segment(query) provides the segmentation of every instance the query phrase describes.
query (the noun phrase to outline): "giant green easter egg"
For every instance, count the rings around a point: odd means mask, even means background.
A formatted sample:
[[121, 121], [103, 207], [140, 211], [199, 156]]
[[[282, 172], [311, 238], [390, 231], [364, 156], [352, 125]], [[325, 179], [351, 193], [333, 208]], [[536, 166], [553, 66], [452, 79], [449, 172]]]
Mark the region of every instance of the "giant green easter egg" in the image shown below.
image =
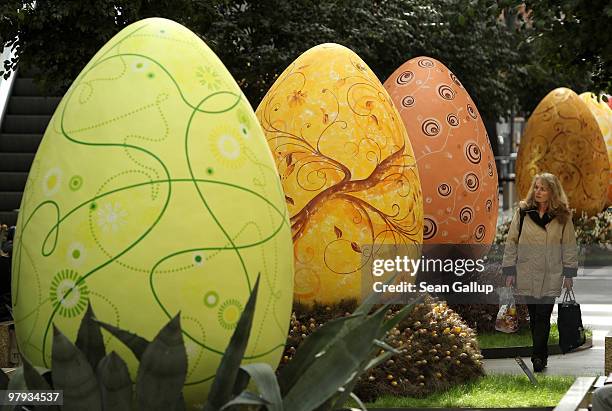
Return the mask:
[[[22, 354], [35, 365], [50, 366], [53, 324], [74, 341], [88, 301], [99, 319], [150, 339], [179, 311], [188, 357], [188, 371], [184, 391], [188, 403], [195, 409], [204, 402], [223, 354], [259, 273], [261, 280], [254, 322], [244, 362], [267, 362], [275, 368], [285, 345], [292, 300], [293, 278], [292, 242], [283, 191], [270, 151], [253, 110], [224, 65], [203, 41], [183, 26], [168, 20], [153, 18], [131, 24], [116, 35], [89, 62], [64, 96], [46, 131], [31, 170], [21, 206], [14, 249], [12, 291], [17, 338]], [[115, 350], [127, 361], [133, 376], [139, 364], [129, 350], [109, 334], [104, 334], [108, 352]]]

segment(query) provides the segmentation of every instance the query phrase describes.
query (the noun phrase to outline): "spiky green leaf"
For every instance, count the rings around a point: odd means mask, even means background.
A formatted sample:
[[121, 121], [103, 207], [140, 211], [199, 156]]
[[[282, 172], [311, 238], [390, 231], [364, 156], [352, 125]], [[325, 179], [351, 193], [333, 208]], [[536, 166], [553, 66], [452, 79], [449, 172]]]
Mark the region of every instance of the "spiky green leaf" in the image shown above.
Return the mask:
[[[381, 310], [375, 314], [370, 316], [348, 332], [344, 337], [338, 340], [316, 359], [301, 376], [284, 398], [283, 405], [285, 409], [295, 411], [309, 411], [316, 408], [337, 393], [338, 389], [352, 380], [372, 351], [373, 343], [380, 331], [385, 312]], [[318, 388], [313, 391], [313, 387]]]
[[[25, 380], [23, 367], [19, 367], [12, 372], [9, 381], [8, 385], [6, 389], [14, 391], [19, 390], [27, 390], [27, 386]], [[0, 405], [0, 411], [15, 411], [15, 406], [13, 405]]]
[[[50, 390], [51, 388], [48, 382], [39, 372], [26, 358], [22, 356], [23, 370], [24, 376], [28, 390]], [[34, 410], [38, 410], [59, 411], [59, 407], [55, 406], [45, 406], [44, 408], [41, 406], [35, 407], [34, 406]], [[44, 372], [44, 368], [42, 371]]]
[[187, 356], [180, 325], [180, 315], [177, 315], [162, 329], [146, 349], [141, 358], [136, 384], [136, 398], [140, 409], [150, 411], [162, 411], [175, 410], [180, 399], [187, 372]]
[[245, 391], [240, 394], [222, 406], [219, 410], [220, 411], [236, 406], [244, 405], [249, 406], [264, 406], [268, 405], [267, 401], [262, 398], [262, 397], [247, 391]]
[[76, 341], [76, 346], [84, 353], [94, 371], [97, 367], [99, 362], [106, 354], [104, 343], [99, 323], [96, 322], [94, 313], [90, 303], [88, 303], [87, 309], [81, 321]]
[[255, 383], [259, 393], [264, 400], [268, 402], [267, 409], [269, 411], [283, 411], [283, 407], [281, 394], [278, 382], [274, 371], [268, 363], [254, 363], [241, 366], [241, 370], [247, 373]]
[[281, 393], [285, 395], [301, 377], [304, 372], [315, 360], [318, 354], [325, 351], [329, 346], [342, 337], [342, 329], [348, 329], [347, 324], [357, 320], [362, 321], [366, 318], [363, 316], [348, 316], [346, 317], [338, 318], [325, 323], [301, 343], [299, 348], [292, 359], [286, 366], [282, 368], [279, 374], [279, 381], [281, 389]]
[[128, 411], [131, 409], [132, 395], [132, 384], [126, 363], [113, 351], [101, 359], [96, 370], [102, 401], [102, 407], [104, 411]]
[[85, 355], [73, 344], [54, 326], [54, 332], [52, 350], [52, 376], [55, 389], [63, 390], [63, 411], [77, 411], [81, 410], [96, 411], [101, 411], [101, 405], [99, 388], [93, 371]]
[[[383, 341], [378, 339], [383, 337], [386, 333], [399, 323], [407, 314], [411, 312], [414, 307], [415, 303], [402, 308], [395, 316], [383, 323], [377, 337], [374, 341], [374, 346], [379, 348], [373, 349], [370, 356], [364, 361], [361, 367], [350, 381], [344, 386], [344, 390], [337, 394], [332, 409], [338, 409], [342, 408], [352, 394], [352, 392], [357, 384], [360, 375], [374, 367], [381, 364], [401, 352], [390, 346]], [[380, 347], [387, 352], [377, 355]], [[420, 296], [416, 301], [421, 301]]]
[[33, 390], [48, 390], [51, 388], [47, 382], [43, 377], [30, 363], [26, 358], [22, 356], [21, 358], [23, 366], [24, 376], [28, 389]]
[[252, 325], [255, 309], [260, 276], [258, 275], [257, 280], [242, 314], [234, 331], [224, 355], [218, 368], [208, 398], [204, 411], [217, 411], [230, 401], [239, 371], [240, 364], [244, 356], [248, 342]]
[[9, 390], [27, 390], [27, 386], [24, 374], [24, 370], [22, 366], [17, 368], [11, 374], [7, 388]]
[[8, 376], [4, 373], [4, 371], [0, 369], [0, 390], [6, 390], [7, 386], [8, 386], [9, 380]]
[[[369, 313], [374, 305], [381, 304], [381, 293], [371, 292], [354, 311], [352, 315], [364, 315]], [[384, 282], [384, 285], [388, 285], [394, 282], [395, 278], [397, 277], [397, 273], [394, 274], [388, 279]]]
[[375, 355], [379, 350], [378, 348], [373, 350], [371, 355], [362, 364], [360, 368], [353, 377], [334, 398], [332, 404], [328, 409], [342, 409], [345, 404], [351, 396], [352, 392], [357, 384], [359, 376], [369, 369], [386, 361], [396, 354], [395, 352], [389, 351], [377, 356]]
[[93, 320], [96, 322], [103, 328], [109, 332], [118, 339], [129, 348], [134, 354], [139, 361], [142, 356], [150, 342], [144, 338], [141, 337], [131, 332], [127, 331], [106, 323], [97, 320]]
[[[23, 390], [28, 390], [24, 374], [24, 370], [23, 366], [17, 368], [11, 372], [7, 387], [5, 389], [12, 391]], [[34, 366], [33, 368], [44, 378], [45, 374], [50, 371], [46, 368]], [[15, 405], [4, 405], [0, 407], [0, 411], [15, 411]], [[45, 410], [53, 411], [55, 408], [45, 408]]]
[[233, 396], [237, 396], [243, 392], [247, 387], [250, 381], [250, 376], [246, 372], [241, 370], [238, 374], [235, 381], [234, 387], [232, 393]]

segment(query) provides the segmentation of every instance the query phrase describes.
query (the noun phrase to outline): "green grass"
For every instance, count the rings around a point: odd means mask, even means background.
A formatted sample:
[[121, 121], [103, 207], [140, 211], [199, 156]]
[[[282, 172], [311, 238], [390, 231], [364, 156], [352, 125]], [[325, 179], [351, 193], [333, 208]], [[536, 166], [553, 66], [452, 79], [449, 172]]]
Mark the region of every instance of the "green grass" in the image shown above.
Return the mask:
[[[521, 346], [531, 346], [532, 343], [530, 330], [527, 326], [516, 333], [508, 334], [496, 331], [477, 334], [477, 339], [479, 342], [481, 349], [488, 348], [514, 347]], [[559, 335], [557, 323], [551, 324], [551, 329], [548, 344], [551, 345], [557, 345], [559, 342]], [[592, 336], [592, 330], [587, 328], [586, 331], [587, 338]]]
[[[515, 333], [505, 333], [497, 331], [486, 332], [477, 334], [477, 338], [481, 349], [486, 348], [517, 347], [515, 346], [530, 346], [532, 345], [530, 328], [526, 327]], [[557, 325], [554, 322], [551, 326], [551, 330], [548, 342], [549, 345], [559, 344], [559, 337]]]
[[451, 408], [456, 407], [484, 407], [488, 408], [519, 407], [547, 407], [556, 406], [560, 400], [565, 394], [574, 381], [575, 377], [565, 376], [536, 376], [540, 385], [533, 387], [526, 376], [502, 375], [492, 375], [483, 377], [475, 381], [454, 387], [444, 392], [433, 394], [423, 398], [385, 396], [380, 398], [376, 402], [367, 404], [368, 407], [377, 408], [390, 407], [408, 407], [412, 408], [439, 407]]

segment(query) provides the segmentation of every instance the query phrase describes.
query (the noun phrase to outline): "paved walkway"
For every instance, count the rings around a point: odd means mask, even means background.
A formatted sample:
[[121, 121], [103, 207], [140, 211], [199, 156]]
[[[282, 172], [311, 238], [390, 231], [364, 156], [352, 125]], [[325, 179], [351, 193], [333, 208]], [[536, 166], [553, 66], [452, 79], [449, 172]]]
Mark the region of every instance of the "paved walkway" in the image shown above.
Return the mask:
[[[543, 375], [599, 376], [604, 374], [604, 339], [607, 334], [612, 331], [612, 266], [597, 268], [584, 268], [580, 270], [574, 286], [577, 301], [581, 304], [583, 324], [593, 330], [593, 347], [587, 350], [561, 355], [550, 356], [548, 360], [548, 366]], [[486, 359], [485, 364], [485, 369], [488, 374], [524, 374], [514, 359]], [[557, 313], [557, 307], [555, 306], [552, 321], [556, 323]], [[529, 357], [522, 358], [531, 368], [531, 363]], [[586, 305], [580, 301], [587, 301]]]

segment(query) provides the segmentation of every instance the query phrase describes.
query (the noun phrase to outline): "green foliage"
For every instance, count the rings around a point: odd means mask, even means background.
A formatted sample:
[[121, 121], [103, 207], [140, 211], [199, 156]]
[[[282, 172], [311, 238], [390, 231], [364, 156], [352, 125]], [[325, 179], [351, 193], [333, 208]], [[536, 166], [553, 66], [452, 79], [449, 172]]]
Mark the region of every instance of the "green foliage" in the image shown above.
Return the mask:
[[582, 245], [599, 245], [602, 247], [607, 247], [608, 251], [612, 246], [612, 207], [611, 207], [594, 216], [589, 217], [584, 213], [578, 217], [574, 217], [574, 224], [578, 243]]
[[[608, 31], [601, 27], [604, 19], [585, 25], [567, 24], [561, 32], [553, 17], [559, 8], [545, 6], [554, 1], [533, 1], [536, 24], [525, 24], [516, 8], [518, 1], [500, 0], [493, 2], [482, 0], [337, 0], [330, 2], [307, 0], [209, 0], [150, 1], [144, 0], [103, 0], [87, 3], [64, 0], [28, 2], [21, 0], [7, 0], [0, 5], [0, 43], [17, 45], [17, 58], [6, 64], [8, 70], [15, 69], [18, 59], [25, 69], [38, 71], [36, 77], [48, 90], [61, 94], [100, 47], [125, 26], [143, 18], [154, 16], [169, 18], [186, 26], [203, 38], [221, 58], [243, 89], [253, 106], [257, 105], [279, 74], [304, 51], [320, 43], [335, 42], [349, 47], [362, 57], [383, 82], [405, 60], [425, 54], [440, 60], [457, 74], [475, 101], [484, 119], [494, 120], [516, 106], [529, 112], [553, 88], [563, 85], [582, 91], [589, 88], [593, 61], [601, 62], [595, 79], [609, 79], [609, 52], [602, 58], [611, 45], [601, 43]], [[576, 16], [584, 16], [587, 1], [563, 1], [565, 8], [572, 2]], [[608, 6], [588, 15], [591, 22], [594, 15], [609, 13]], [[575, 34], [577, 41], [558, 42]], [[570, 45], [559, 49], [558, 44]]]
[[153, 411], [176, 410], [183, 409], [182, 390], [187, 372], [187, 355], [183, 340], [179, 317], [176, 316], [161, 330], [157, 336], [147, 347], [140, 360], [135, 389], [136, 399], [140, 409]]
[[[339, 408], [351, 397], [356, 398], [352, 392], [359, 375], [400, 352], [384, 342], [388, 331], [410, 313], [410, 305], [388, 316], [385, 305], [369, 315], [373, 300], [368, 299], [353, 314], [325, 325], [305, 342], [292, 363], [281, 371], [278, 378], [268, 364], [251, 364], [241, 365], [248, 342], [254, 315], [259, 282], [258, 278], [217, 371], [205, 408], [209, 411], [246, 408], [273, 411], [325, 411]], [[0, 373], [0, 389], [47, 389], [51, 388], [64, 390], [64, 410], [110, 410], [125, 411], [136, 409], [151, 411], [160, 410], [180, 411], [185, 409], [182, 391], [187, 371], [187, 357], [178, 315], [171, 320], [151, 342], [128, 332], [95, 320], [93, 310], [89, 306], [82, 320], [75, 345], [55, 327], [52, 349], [52, 381], [48, 382], [45, 377], [47, 370], [37, 370], [24, 358], [24, 366], [15, 372], [10, 381], [4, 373]], [[101, 337], [101, 326], [129, 347], [140, 361], [136, 382], [132, 384], [126, 363], [114, 352], [107, 354]], [[250, 380], [258, 391], [254, 393], [248, 389]]]
[[111, 352], [103, 358], [99, 363], [96, 371], [96, 375], [100, 385], [100, 391], [102, 403], [107, 405], [107, 409], [120, 411], [129, 410], [132, 402], [132, 384], [126, 363], [114, 352]]
[[514, 103], [511, 83], [507, 74], [520, 59], [515, 48], [518, 36], [498, 21], [499, 9], [488, 1], [442, 0], [420, 0], [414, 1], [398, 0], [372, 1], [368, 0], [323, 2], [308, 0], [285, 1], [271, 0], [245, 1], [221, 8], [222, 17], [215, 21], [208, 32], [200, 32], [230, 69], [253, 105], [257, 105], [279, 74], [304, 51], [320, 43], [331, 42], [339, 43], [352, 49], [370, 66], [383, 82], [404, 61], [422, 55], [426, 55], [439, 59], [457, 74], [476, 102], [484, 118], [494, 118], [505, 113]]
[[185, 0], [163, 0], [159, 1], [143, 0], [98, 0], [90, 2], [81, 2], [66, 0], [39, 0], [35, 2], [23, 0], [5, 0], [0, 3], [0, 44], [10, 45], [15, 44], [17, 57], [11, 62], [4, 62], [4, 71], [14, 70], [20, 60], [24, 69], [38, 72], [36, 77], [43, 86], [52, 93], [63, 94], [82, 69], [98, 50], [113, 36], [127, 25], [143, 18], [159, 16], [174, 20], [192, 29], [207, 29], [213, 18], [215, 1]]
[[[532, 17], [534, 25], [530, 38], [534, 43], [535, 48], [539, 51], [541, 59], [546, 61], [549, 66], [558, 67], [566, 72], [590, 73], [593, 84], [591, 90], [595, 92], [612, 92], [612, 43], [610, 39], [610, 22], [612, 18], [612, 3], [608, 0], [529, 0], [525, 2], [528, 8], [532, 10]], [[583, 89], [576, 92], [587, 91]]]
[[[137, 379], [134, 388], [125, 362], [116, 353], [112, 352], [100, 358], [100, 354], [105, 352], [105, 347], [98, 344], [101, 340], [100, 323], [95, 320], [93, 310], [89, 306], [82, 320], [75, 346], [58, 328], [53, 329], [51, 384], [44, 377], [45, 371], [33, 367], [26, 358], [22, 358], [24, 366], [13, 374], [8, 383], [9, 389], [52, 389], [63, 390], [64, 405], [61, 410], [131, 410], [136, 403], [141, 410], [184, 410], [182, 390], [187, 370], [187, 359], [178, 315], [172, 319], [146, 347], [141, 356]], [[134, 338], [125, 340], [133, 343]]]

